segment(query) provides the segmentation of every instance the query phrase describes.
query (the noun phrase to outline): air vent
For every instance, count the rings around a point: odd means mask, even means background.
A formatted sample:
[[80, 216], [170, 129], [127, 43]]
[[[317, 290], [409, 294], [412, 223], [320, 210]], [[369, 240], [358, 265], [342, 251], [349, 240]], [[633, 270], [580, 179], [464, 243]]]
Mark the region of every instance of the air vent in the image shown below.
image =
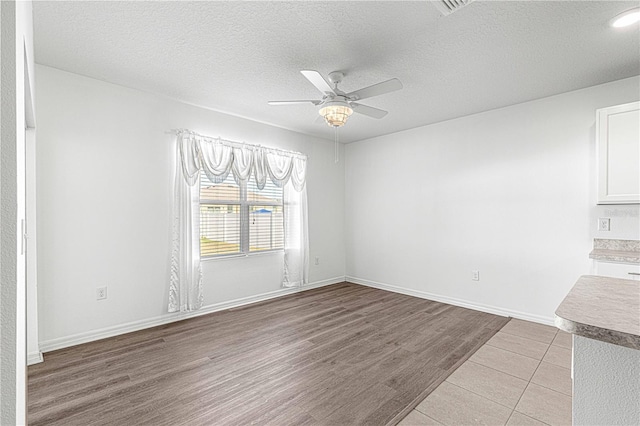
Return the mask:
[[431, 4], [433, 4], [443, 16], [446, 16], [473, 2], [475, 0], [431, 0]]

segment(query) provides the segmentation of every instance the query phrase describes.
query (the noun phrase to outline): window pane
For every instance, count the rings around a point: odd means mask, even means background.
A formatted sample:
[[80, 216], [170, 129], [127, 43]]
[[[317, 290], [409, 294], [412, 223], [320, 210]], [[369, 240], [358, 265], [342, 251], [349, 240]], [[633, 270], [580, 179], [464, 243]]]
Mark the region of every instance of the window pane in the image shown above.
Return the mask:
[[200, 204], [200, 250], [201, 256], [240, 253], [240, 205], [230, 205]]
[[259, 205], [251, 205], [249, 208], [249, 235], [250, 239], [249, 250], [252, 252], [264, 250], [279, 249], [284, 248], [283, 210], [282, 205], [277, 206]]
[[203, 201], [231, 201], [240, 202], [240, 188], [236, 183], [231, 172], [227, 177], [224, 182], [217, 184], [212, 183], [207, 177], [205, 173], [201, 171], [200, 188], [200, 199]]
[[264, 188], [260, 191], [257, 187], [254, 179], [250, 179], [247, 184], [247, 200], [251, 203], [275, 203], [282, 204], [283, 200], [283, 189], [276, 187], [268, 177]]

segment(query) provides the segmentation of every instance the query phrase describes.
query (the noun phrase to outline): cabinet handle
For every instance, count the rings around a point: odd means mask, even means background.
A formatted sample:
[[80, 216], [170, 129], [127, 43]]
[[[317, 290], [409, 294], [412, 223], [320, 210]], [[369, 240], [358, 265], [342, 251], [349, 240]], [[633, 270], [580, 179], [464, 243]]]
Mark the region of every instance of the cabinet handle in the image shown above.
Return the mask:
[[628, 272], [629, 275], [635, 275], [640, 276], [640, 273], [636, 272]]

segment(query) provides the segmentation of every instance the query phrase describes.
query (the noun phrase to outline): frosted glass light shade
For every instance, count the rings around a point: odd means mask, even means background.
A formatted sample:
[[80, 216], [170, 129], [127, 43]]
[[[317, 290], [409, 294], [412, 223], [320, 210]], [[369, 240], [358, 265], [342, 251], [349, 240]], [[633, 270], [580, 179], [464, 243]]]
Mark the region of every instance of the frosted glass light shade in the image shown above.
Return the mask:
[[620, 28], [632, 25], [640, 21], [640, 8], [635, 8], [622, 13], [615, 17], [610, 21], [610, 25], [615, 28]]
[[319, 114], [323, 117], [328, 125], [332, 127], [340, 127], [344, 125], [353, 111], [347, 104], [330, 104], [325, 106], [319, 110]]

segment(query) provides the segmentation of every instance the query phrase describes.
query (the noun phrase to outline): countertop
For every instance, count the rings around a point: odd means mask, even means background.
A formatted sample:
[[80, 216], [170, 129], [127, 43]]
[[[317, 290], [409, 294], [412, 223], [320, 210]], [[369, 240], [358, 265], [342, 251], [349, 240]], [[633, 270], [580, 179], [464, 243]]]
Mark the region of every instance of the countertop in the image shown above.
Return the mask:
[[634, 240], [595, 239], [594, 240], [594, 245], [589, 257], [596, 260], [607, 262], [618, 262], [636, 264], [640, 264], [640, 241]]
[[597, 276], [587, 275], [580, 278], [556, 310], [555, 324], [560, 329], [570, 333], [593, 339], [626, 347], [640, 350], [640, 281]]

